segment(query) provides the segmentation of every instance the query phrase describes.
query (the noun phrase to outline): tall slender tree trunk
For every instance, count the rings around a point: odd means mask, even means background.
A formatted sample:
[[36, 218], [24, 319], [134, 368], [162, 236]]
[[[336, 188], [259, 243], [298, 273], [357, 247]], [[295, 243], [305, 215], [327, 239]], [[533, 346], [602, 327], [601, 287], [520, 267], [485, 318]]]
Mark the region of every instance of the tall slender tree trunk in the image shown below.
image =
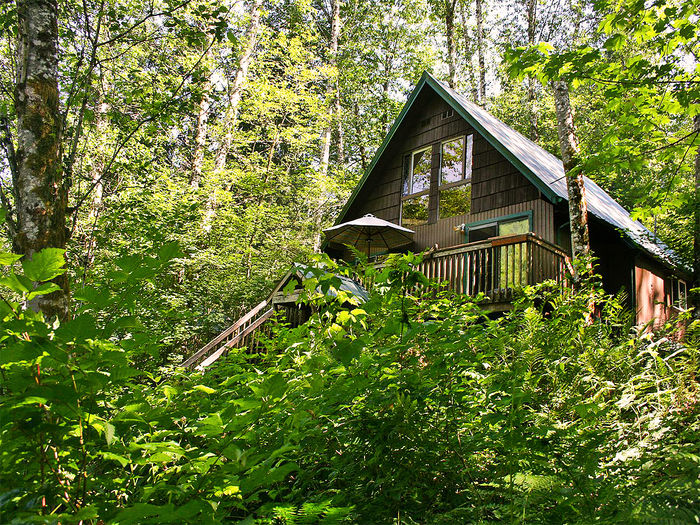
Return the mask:
[[454, 28], [454, 24], [456, 0], [445, 0], [445, 25], [448, 60], [448, 83], [450, 87], [454, 89], [456, 86], [456, 80], [457, 58], [455, 42]]
[[382, 111], [381, 122], [383, 131], [387, 132], [389, 128], [389, 118], [387, 106], [387, 103], [389, 99], [390, 77], [391, 71], [391, 62], [394, 58], [389, 56], [386, 59], [384, 71], [385, 77], [382, 86]]
[[90, 173], [91, 182], [94, 187], [89, 208], [86, 228], [90, 231], [86, 232], [84, 275], [86, 275], [88, 269], [93, 265], [97, 248], [97, 243], [95, 235], [98, 220], [103, 207], [104, 191], [104, 173], [107, 145], [107, 114], [110, 106], [104, 99], [104, 90], [101, 86], [95, 114], [95, 131], [96, 145], [93, 164]]
[[243, 48], [239, 59], [239, 63], [232, 80], [230, 81], [228, 106], [226, 111], [224, 125], [225, 131], [221, 146], [218, 151], [215, 160], [215, 169], [222, 169], [225, 165], [233, 140], [233, 134], [236, 127], [242, 93], [243, 88], [247, 79], [249, 68], [254, 54], [259, 32], [262, 0], [254, 0], [251, 6], [250, 21], [243, 40]]
[[341, 104], [339, 83], [336, 79], [336, 88], [335, 109], [334, 109], [336, 125], [337, 149], [338, 166], [343, 168], [345, 155], [344, 146], [345, 148], [344, 139], [344, 131], [342, 113], [342, 106]]
[[478, 60], [479, 78], [480, 100], [481, 105], [485, 104], [486, 98], [486, 70], [484, 52], [484, 43], [483, 14], [483, 0], [476, 0], [475, 4], [477, 31], [477, 44]]
[[331, 28], [329, 44], [329, 55], [330, 63], [335, 69], [335, 77], [328, 89], [328, 96], [334, 98], [333, 108], [330, 112], [328, 123], [322, 134], [320, 158], [320, 174], [324, 177], [328, 172], [332, 135], [334, 121], [340, 119], [340, 115], [336, 113], [336, 102], [339, 108], [338, 94], [338, 77], [337, 72], [338, 60], [338, 44], [339, 40], [341, 23], [340, 18], [340, 6], [341, 0], [331, 0]]
[[[590, 256], [590, 248], [587, 209], [583, 174], [577, 169], [580, 152], [574, 122], [574, 116], [570, 101], [568, 85], [565, 81], [552, 81], [557, 121], [557, 128], [567, 185], [572, 249], [572, 254], [574, 258]], [[575, 274], [575, 284], [581, 281]], [[593, 270], [589, 265], [585, 271]]]
[[[16, 234], [12, 240], [14, 250], [31, 258], [34, 253], [49, 247], [66, 249], [66, 229], [67, 187], [62, 175], [62, 122], [59, 105], [58, 68], [58, 0], [17, 0], [18, 31], [16, 100], [15, 104], [18, 126], [17, 132], [16, 171], [12, 176], [16, 203]], [[30, 307], [50, 317], [64, 318], [68, 316], [70, 295], [67, 276], [63, 274], [54, 280], [62, 289], [51, 294], [37, 297], [30, 303]]]
[[[538, 116], [536, 107], [535, 107], [537, 99], [536, 80], [531, 77], [528, 80], [528, 108], [530, 124], [530, 137], [532, 141], [537, 142], [539, 138], [538, 121]], [[537, 0], [527, 0], [527, 11], [528, 27], [527, 31], [528, 37], [528, 44], [531, 46], [535, 44], [536, 38], [536, 20]]]
[[203, 83], [199, 101], [197, 106], [198, 110], [195, 131], [193, 156], [192, 157], [192, 164], [190, 180], [190, 186], [195, 190], [199, 188], [201, 182], [206, 146], [206, 140], [208, 129], [208, 122], [210, 110], [210, 92], [212, 88], [211, 82], [208, 78]]
[[458, 5], [460, 6], [460, 13], [461, 21], [464, 33], [464, 56], [467, 57], [468, 63], [467, 73], [469, 82], [471, 87], [472, 99], [474, 103], [478, 103], [478, 85], [474, 69], [473, 60], [473, 50], [474, 48], [472, 40], [469, 35], [467, 28], [468, 26], [467, 22], [469, 15], [469, 13], [465, 6], [461, 1]]
[[[691, 294], [691, 303], [694, 308], [693, 315], [694, 319], [700, 319], [700, 145], [696, 151], [695, 164], [695, 185], [694, 230], [693, 261], [693, 281], [692, 288], [697, 290]], [[700, 115], [694, 115], [694, 131], [700, 134]]]

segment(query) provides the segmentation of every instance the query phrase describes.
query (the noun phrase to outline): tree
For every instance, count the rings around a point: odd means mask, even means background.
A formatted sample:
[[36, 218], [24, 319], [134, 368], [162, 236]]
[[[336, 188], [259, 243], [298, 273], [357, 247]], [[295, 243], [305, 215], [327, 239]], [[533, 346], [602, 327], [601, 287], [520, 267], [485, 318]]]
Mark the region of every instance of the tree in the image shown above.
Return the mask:
[[[340, 16], [341, 0], [330, 0], [330, 30], [328, 42], [328, 62], [331, 69], [331, 76], [327, 89], [327, 98], [329, 102], [329, 108], [328, 123], [324, 130], [321, 138], [320, 167], [320, 177], [325, 177], [328, 172], [332, 139], [333, 125], [335, 123], [338, 139], [338, 151], [342, 152], [342, 125], [340, 95], [338, 79], [338, 50], [341, 28], [341, 20]], [[338, 163], [342, 164], [343, 160], [339, 154]]]
[[250, 20], [246, 31], [243, 37], [243, 45], [238, 59], [238, 63], [234, 70], [233, 78], [228, 78], [228, 104], [226, 108], [224, 122], [224, 136], [216, 156], [215, 163], [217, 169], [222, 169], [225, 165], [232, 143], [234, 131], [237, 123], [243, 87], [247, 79], [250, 65], [253, 58], [260, 28], [260, 20], [262, 4], [262, 0], [253, 0], [250, 9]]
[[562, 80], [552, 82], [557, 119], [557, 127], [563, 164], [567, 186], [569, 213], [569, 221], [572, 245], [572, 254], [574, 258], [579, 257], [587, 258], [590, 254], [590, 247], [587, 209], [585, 195], [584, 178], [579, 165], [579, 159], [580, 151], [574, 123], [574, 114], [570, 101], [568, 85]]
[[598, 2], [593, 18], [600, 20], [597, 32], [584, 42], [576, 41], [566, 50], [558, 51], [551, 44], [542, 43], [507, 53], [511, 71], [534, 75], [543, 82], [564, 77], [572, 84], [600, 97], [599, 109], [606, 118], [599, 120], [599, 130], [592, 130], [589, 146], [583, 151], [581, 169], [608, 188], [633, 210], [633, 216], [645, 222], [653, 232], [674, 247], [688, 263], [695, 261], [693, 242], [700, 207], [694, 189], [694, 169], [691, 152], [698, 144], [698, 132], [693, 129], [693, 120], [698, 111], [700, 87], [697, 81], [697, 58], [700, 54], [700, 41], [695, 13], [700, 5], [697, 1], [684, 2], [660, 1], [649, 5], [638, 1], [630, 3]]
[[443, 22], [446, 45], [448, 73], [448, 83], [450, 87], [457, 88], [457, 55], [455, 17], [459, 1], [457, 0], [440, 0], [431, 2], [434, 15]]
[[[531, 78], [528, 81], [528, 106], [530, 125], [530, 139], [536, 143], [539, 137], [538, 124], [538, 117], [537, 110], [535, 106], [537, 98], [537, 92], [535, 83], [535, 79]], [[528, 45], [533, 46], [536, 41], [537, 13], [537, 0], [527, 0], [527, 37]]]
[[[8, 217], [14, 251], [30, 259], [44, 248], [66, 249], [66, 214], [69, 180], [64, 180], [62, 165], [62, 140], [63, 130], [58, 79], [58, 2], [54, 0], [18, 0], [17, 5], [18, 30], [17, 34], [18, 66], [15, 96], [15, 109], [17, 117], [17, 148], [11, 155], [15, 217]], [[58, 289], [51, 294], [38, 296], [30, 302], [30, 306], [50, 317], [57, 316], [64, 319], [68, 314], [70, 297], [67, 275], [63, 274], [53, 279]], [[9, 207], [9, 200], [5, 197], [4, 204]], [[12, 152], [12, 144], [7, 147]]]
[[478, 60], [479, 82], [479, 100], [482, 105], [484, 105], [486, 101], [486, 76], [485, 53], [484, 17], [483, 0], [475, 0], [476, 22], [476, 35]]

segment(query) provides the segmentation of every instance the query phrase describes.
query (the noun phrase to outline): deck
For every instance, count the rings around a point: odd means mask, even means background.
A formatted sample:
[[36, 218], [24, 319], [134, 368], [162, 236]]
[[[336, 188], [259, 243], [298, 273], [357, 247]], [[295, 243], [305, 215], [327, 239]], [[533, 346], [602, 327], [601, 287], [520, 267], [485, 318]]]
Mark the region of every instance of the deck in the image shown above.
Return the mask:
[[[422, 272], [430, 279], [438, 281], [448, 290], [458, 293], [473, 296], [484, 294], [490, 304], [505, 306], [512, 301], [514, 290], [520, 287], [539, 283], [550, 280], [563, 284], [570, 264], [569, 256], [560, 248], [531, 233], [490, 238], [483, 241], [474, 242], [428, 252], [416, 269]], [[379, 262], [378, 267], [382, 267], [383, 263]]]

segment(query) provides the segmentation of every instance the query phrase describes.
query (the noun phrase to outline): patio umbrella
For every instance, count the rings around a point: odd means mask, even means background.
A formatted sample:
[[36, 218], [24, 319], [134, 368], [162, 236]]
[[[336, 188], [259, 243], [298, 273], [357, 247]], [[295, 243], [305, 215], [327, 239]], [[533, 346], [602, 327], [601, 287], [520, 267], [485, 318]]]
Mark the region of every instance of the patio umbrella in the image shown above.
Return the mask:
[[372, 251], [383, 251], [408, 245], [413, 241], [414, 231], [375, 217], [371, 213], [360, 218], [328, 228], [323, 230], [329, 242], [351, 245], [360, 249], [365, 248], [367, 255], [370, 256]]

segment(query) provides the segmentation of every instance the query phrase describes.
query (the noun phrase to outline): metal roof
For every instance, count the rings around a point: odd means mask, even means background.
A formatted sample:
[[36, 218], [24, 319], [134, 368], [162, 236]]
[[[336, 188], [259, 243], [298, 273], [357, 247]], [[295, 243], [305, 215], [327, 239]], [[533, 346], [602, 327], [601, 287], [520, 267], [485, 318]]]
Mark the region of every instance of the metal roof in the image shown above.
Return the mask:
[[[554, 202], [568, 199], [565, 175], [562, 161], [463, 96], [426, 72], [420, 80], [375, 156], [371, 164], [343, 209], [337, 221], [340, 222], [359, 192], [410, 108], [420, 92], [426, 84], [431, 87], [483, 136], [493, 146], [511, 162], [546, 196]], [[639, 222], [632, 219], [627, 211], [597, 184], [588, 177], [584, 177], [585, 195], [589, 212], [622, 232], [635, 244], [668, 265], [684, 269], [684, 266], [673, 250], [660, 241], [645, 227]]]
[[[305, 280], [317, 278], [318, 274], [318, 270], [325, 270], [322, 268], [316, 268], [300, 263], [294, 263], [291, 268], [279, 282], [271, 294], [270, 299], [277, 292], [281, 291], [289, 281], [291, 277], [297, 277], [301, 283]], [[337, 297], [337, 291], [344, 291], [358, 298], [362, 302], [366, 302], [369, 298], [367, 290], [358, 282], [346, 276], [335, 274], [334, 276], [340, 280], [340, 285], [337, 290], [330, 288], [326, 294], [332, 297]], [[321, 291], [319, 286], [316, 291]]]

